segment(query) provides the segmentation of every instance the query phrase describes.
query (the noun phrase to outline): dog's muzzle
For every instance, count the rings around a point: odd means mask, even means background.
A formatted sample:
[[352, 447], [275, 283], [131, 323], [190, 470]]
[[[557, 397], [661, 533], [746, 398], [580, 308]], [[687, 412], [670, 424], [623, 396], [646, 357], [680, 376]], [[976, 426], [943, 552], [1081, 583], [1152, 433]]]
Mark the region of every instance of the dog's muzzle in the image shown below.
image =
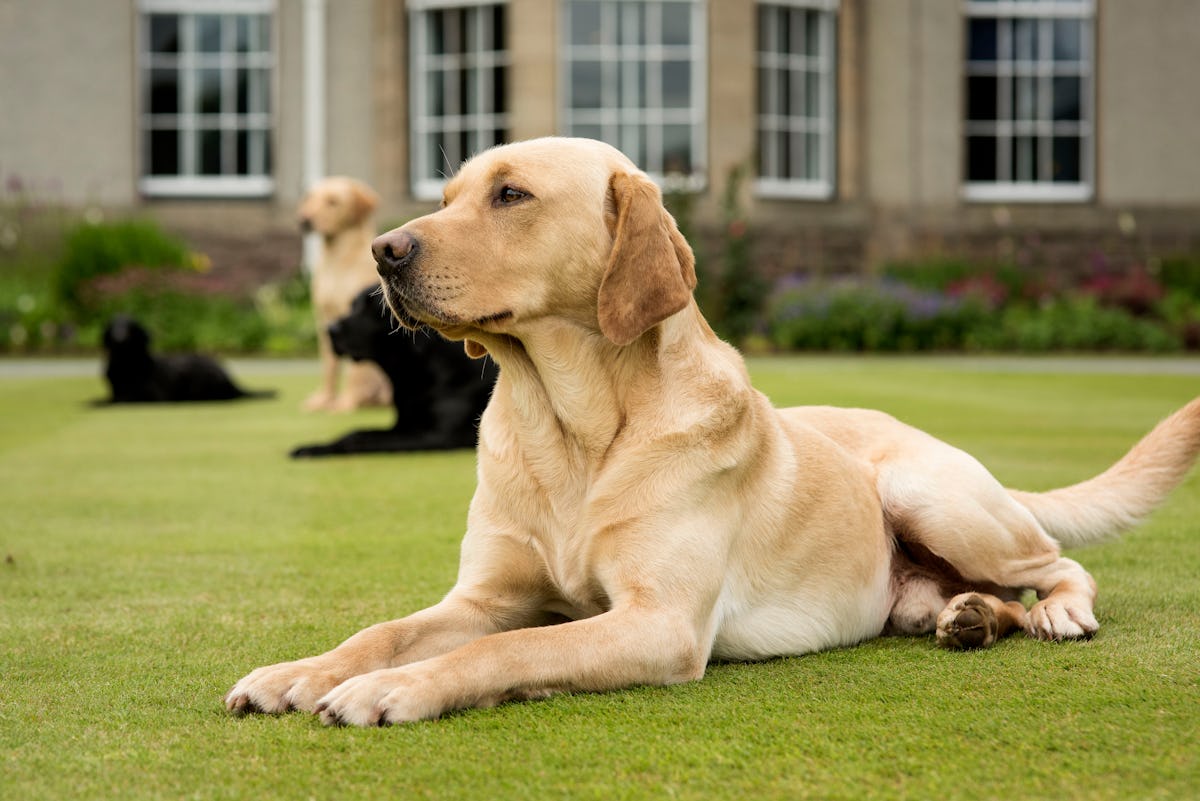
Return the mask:
[[418, 248], [417, 239], [399, 228], [377, 237], [372, 244], [372, 253], [377, 265], [378, 272], [384, 280], [395, 280], [400, 278], [415, 258]]
[[377, 237], [372, 244], [372, 254], [377, 264], [377, 270], [382, 280], [385, 300], [400, 324], [409, 329], [419, 328], [422, 324], [414, 312], [407, 307], [406, 296], [411, 292], [406, 290], [406, 285], [411, 278], [410, 267], [415, 259], [418, 251], [418, 244], [416, 238], [406, 232], [396, 229]]

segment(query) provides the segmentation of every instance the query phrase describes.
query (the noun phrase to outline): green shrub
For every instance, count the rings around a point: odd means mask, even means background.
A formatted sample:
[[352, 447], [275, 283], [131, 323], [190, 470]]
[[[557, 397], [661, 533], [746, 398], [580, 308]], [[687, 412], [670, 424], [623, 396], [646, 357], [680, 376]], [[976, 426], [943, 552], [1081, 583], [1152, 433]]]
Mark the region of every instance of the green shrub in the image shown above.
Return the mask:
[[1018, 305], [1005, 308], [991, 323], [977, 326], [969, 333], [964, 345], [972, 349], [995, 350], [1011, 350], [1037, 353], [1062, 350], [1073, 351], [1138, 351], [1165, 352], [1179, 350], [1183, 343], [1161, 322], [1136, 316], [1122, 309], [1103, 307], [1092, 297], [1082, 296], [1058, 300], [1039, 307]]
[[786, 283], [774, 296], [768, 312], [768, 330], [771, 341], [781, 349], [852, 351], [905, 351], [954, 349], [962, 346], [965, 334], [986, 311], [982, 304], [971, 298], [952, 298], [941, 293], [923, 290], [894, 281], [844, 278], [835, 280], [803, 280]]
[[982, 297], [955, 297], [893, 281], [846, 278], [831, 281], [805, 280], [786, 282], [776, 294], [767, 314], [771, 343], [783, 350], [886, 351], [952, 350], [1042, 352], [1057, 351], [1133, 351], [1166, 352], [1178, 350], [1196, 336], [1200, 309], [1176, 299], [1174, 322], [1104, 306], [1093, 295], [1072, 296], [1037, 305], [1019, 302], [996, 307]]
[[54, 290], [58, 299], [69, 310], [81, 318], [90, 321], [96, 319], [101, 303], [88, 292], [88, 284], [98, 278], [113, 275], [131, 267], [151, 269], [184, 267], [192, 264], [193, 257], [182, 242], [166, 233], [154, 222], [143, 220], [128, 220], [111, 223], [92, 224], [86, 223], [78, 224], [66, 233], [63, 254], [56, 267], [54, 278]]

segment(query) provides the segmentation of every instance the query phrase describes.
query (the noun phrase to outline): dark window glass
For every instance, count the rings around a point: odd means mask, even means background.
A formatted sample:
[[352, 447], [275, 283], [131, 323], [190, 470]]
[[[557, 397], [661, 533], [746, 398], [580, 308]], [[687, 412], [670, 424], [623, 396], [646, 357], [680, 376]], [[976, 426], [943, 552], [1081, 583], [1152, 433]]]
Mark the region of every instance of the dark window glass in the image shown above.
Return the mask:
[[967, 38], [968, 42], [967, 57], [969, 61], [995, 61], [998, 55], [997, 42], [997, 19], [970, 19], [968, 23]]
[[997, 120], [997, 93], [998, 80], [995, 76], [967, 76], [967, 119], [972, 120]]
[[152, 129], [149, 134], [149, 171], [151, 175], [177, 175], [180, 169], [179, 160], [179, 132], [174, 129]]
[[1052, 180], [1056, 182], [1062, 182], [1075, 183], [1081, 181], [1081, 141], [1079, 137], [1065, 136], [1054, 138], [1052, 144], [1053, 171]]
[[1053, 120], [1058, 121], [1076, 121], [1081, 119], [1081, 79], [1073, 76], [1060, 76], [1053, 78], [1052, 90], [1053, 94]]
[[967, 141], [967, 180], [972, 181], [997, 181], [997, 164], [996, 160], [997, 142], [995, 137], [987, 136], [968, 136]]
[[180, 46], [179, 37], [179, 19], [178, 15], [162, 14], [151, 14], [149, 18], [150, 51], [154, 53], [177, 54]]
[[152, 114], [174, 114], [179, 112], [179, 72], [174, 69], [151, 69], [149, 76], [150, 84], [149, 107], [148, 111]]
[[202, 129], [197, 132], [199, 150], [198, 155], [199, 175], [222, 175], [221, 140], [221, 131], [216, 129]]
[[196, 23], [197, 49], [202, 53], [221, 53], [221, 27], [222, 17], [215, 15], [197, 15], [195, 19]]

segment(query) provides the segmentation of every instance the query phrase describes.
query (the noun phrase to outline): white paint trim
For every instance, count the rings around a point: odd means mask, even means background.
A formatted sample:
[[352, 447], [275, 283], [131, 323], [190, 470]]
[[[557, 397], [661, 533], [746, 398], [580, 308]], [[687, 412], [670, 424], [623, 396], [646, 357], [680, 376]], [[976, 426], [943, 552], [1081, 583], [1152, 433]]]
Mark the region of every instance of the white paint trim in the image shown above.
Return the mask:
[[[303, 71], [304, 95], [303, 130], [303, 173], [305, 189], [309, 188], [323, 178], [326, 170], [325, 157], [325, 101], [326, 97], [325, 74], [326, 9], [325, 0], [304, 0], [303, 51], [304, 64]], [[309, 233], [303, 239], [303, 268], [310, 273], [319, 259], [320, 249], [319, 234]]]
[[965, 200], [973, 202], [1010, 202], [1014, 203], [1067, 202], [1087, 202], [1093, 198], [1093, 188], [1086, 184], [1045, 184], [1022, 182], [1010, 182], [1008, 183], [967, 183], [962, 187], [961, 194]]
[[254, 198], [270, 196], [274, 190], [274, 180], [270, 176], [150, 176], [139, 179], [139, 188], [144, 195], [158, 197], [211, 197]]

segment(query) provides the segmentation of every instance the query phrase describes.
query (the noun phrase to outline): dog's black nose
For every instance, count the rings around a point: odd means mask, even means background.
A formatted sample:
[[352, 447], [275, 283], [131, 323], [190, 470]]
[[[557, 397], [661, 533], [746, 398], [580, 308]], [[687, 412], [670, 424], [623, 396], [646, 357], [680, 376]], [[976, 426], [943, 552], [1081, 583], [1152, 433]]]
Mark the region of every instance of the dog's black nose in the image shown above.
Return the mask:
[[411, 262], [417, 250], [417, 242], [414, 237], [400, 229], [396, 229], [377, 237], [372, 244], [372, 252], [377, 264], [377, 270], [381, 276], [386, 277], [396, 274]]

